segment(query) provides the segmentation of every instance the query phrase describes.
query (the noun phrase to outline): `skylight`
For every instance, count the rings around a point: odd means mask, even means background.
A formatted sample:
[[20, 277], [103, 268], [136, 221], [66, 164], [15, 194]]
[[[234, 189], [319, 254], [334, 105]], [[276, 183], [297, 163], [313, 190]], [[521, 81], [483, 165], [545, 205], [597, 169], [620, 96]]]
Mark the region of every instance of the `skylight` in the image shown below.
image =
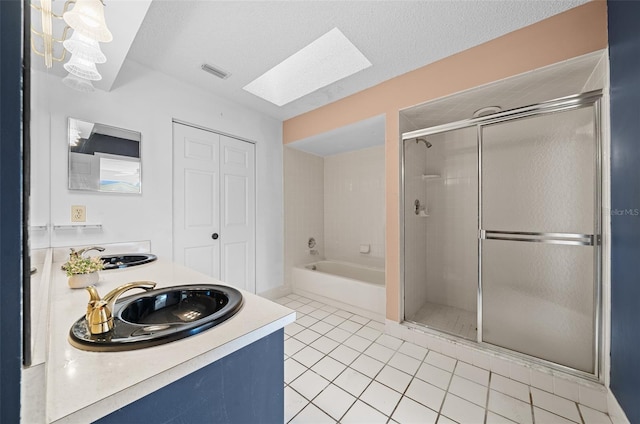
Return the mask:
[[244, 87], [245, 90], [278, 106], [282, 106], [292, 101], [300, 98], [312, 92], [358, 72], [371, 66], [371, 62], [350, 42], [338, 28], [333, 29], [271, 69]]

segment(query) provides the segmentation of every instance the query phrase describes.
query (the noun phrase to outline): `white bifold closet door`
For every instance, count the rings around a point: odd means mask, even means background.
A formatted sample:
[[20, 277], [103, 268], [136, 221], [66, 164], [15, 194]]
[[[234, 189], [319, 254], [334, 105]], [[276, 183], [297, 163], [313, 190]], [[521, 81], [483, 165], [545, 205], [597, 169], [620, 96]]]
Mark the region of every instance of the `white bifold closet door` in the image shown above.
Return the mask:
[[590, 106], [572, 110], [550, 113], [482, 126], [481, 139], [481, 233], [482, 341], [589, 373], [594, 374], [595, 359], [597, 272], [598, 215], [597, 208], [597, 156], [594, 107]]
[[183, 124], [173, 123], [173, 249], [174, 261], [242, 289], [255, 293], [255, 144]]

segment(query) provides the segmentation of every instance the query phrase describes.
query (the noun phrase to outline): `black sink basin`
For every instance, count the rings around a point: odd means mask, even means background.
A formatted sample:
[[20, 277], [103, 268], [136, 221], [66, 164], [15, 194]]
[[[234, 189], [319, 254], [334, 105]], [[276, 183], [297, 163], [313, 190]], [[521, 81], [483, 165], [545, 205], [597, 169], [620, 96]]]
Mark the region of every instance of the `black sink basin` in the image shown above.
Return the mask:
[[150, 254], [124, 254], [120, 255], [108, 255], [100, 256], [100, 259], [103, 261], [105, 270], [130, 267], [144, 264], [155, 261], [157, 259], [156, 255]]
[[149, 291], [119, 299], [115, 304], [113, 313], [114, 321], [113, 329], [107, 333], [98, 335], [91, 335], [84, 316], [75, 322], [70, 331], [70, 343], [79, 349], [95, 351], [118, 351], [138, 349], [162, 344], [197, 334], [217, 325], [230, 318], [241, 309], [243, 301], [242, 294], [232, 287], [208, 284], [176, 286]]

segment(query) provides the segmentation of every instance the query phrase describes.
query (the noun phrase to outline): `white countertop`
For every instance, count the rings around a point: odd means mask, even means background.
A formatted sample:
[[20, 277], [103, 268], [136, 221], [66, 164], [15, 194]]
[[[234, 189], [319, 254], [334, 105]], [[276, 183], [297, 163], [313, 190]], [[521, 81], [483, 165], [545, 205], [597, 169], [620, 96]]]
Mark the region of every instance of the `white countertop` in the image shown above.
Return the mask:
[[[73, 323], [85, 313], [89, 296], [87, 291], [82, 289], [73, 290], [68, 287], [66, 274], [59, 268], [63, 262], [53, 262], [51, 274], [48, 356], [46, 362], [46, 422], [87, 422], [95, 420], [132, 402], [255, 341], [274, 332], [295, 320], [295, 312], [285, 307], [242, 290], [244, 304], [241, 310], [229, 320], [199, 334], [159, 346], [123, 352], [93, 352], [78, 350], [68, 343], [68, 333]], [[152, 263], [121, 270], [101, 271], [97, 289], [102, 297], [118, 285], [133, 281], [148, 280], [157, 282], [156, 288], [193, 283], [223, 283], [187, 268], [160, 258]], [[123, 295], [135, 294], [140, 291], [135, 289]]]

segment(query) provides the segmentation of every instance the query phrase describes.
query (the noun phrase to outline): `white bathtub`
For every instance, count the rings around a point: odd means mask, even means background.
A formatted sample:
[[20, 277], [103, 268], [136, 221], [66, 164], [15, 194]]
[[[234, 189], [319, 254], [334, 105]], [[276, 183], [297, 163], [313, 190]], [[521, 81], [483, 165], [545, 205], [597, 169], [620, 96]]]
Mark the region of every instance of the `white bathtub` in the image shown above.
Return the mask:
[[352, 312], [363, 313], [372, 318], [383, 318], [385, 314], [386, 303], [385, 282], [385, 273], [383, 269], [370, 268], [350, 263], [326, 260], [299, 266], [293, 268], [292, 276], [293, 292], [300, 294], [310, 294], [323, 297], [326, 302], [342, 308], [349, 306], [358, 308]]

